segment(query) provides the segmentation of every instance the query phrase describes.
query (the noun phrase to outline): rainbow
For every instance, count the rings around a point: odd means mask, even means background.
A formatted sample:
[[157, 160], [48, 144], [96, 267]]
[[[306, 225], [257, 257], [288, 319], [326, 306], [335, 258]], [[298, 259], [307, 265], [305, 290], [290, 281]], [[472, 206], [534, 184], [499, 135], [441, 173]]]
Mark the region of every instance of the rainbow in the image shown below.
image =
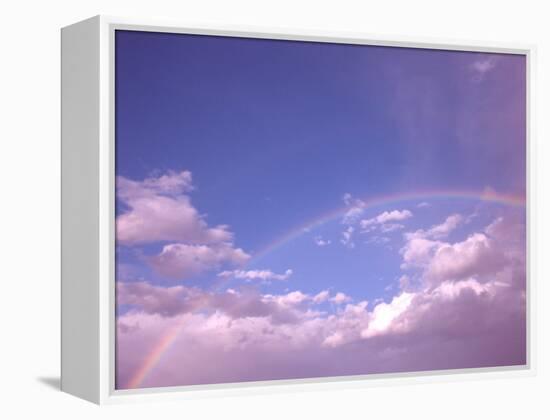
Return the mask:
[[[371, 197], [357, 198], [362, 202], [361, 208], [365, 210], [388, 205], [401, 203], [407, 201], [413, 201], [440, 199], [465, 199], [496, 203], [514, 207], [524, 207], [526, 201], [525, 197], [519, 195], [499, 194], [489, 190], [480, 193], [479, 191], [430, 191], [422, 192], [393, 194], [375, 197]], [[272, 252], [283, 245], [299, 237], [305, 233], [332, 221], [343, 217], [349, 210], [351, 206], [343, 206], [325, 213], [296, 227], [273, 240], [263, 248], [255, 253], [252, 259], [247, 263], [255, 262], [262, 257]]]
[[159, 362], [162, 357], [171, 346], [179, 335], [183, 328], [185, 322], [180, 322], [168, 329], [168, 330], [155, 345], [145, 358], [144, 361], [139, 368], [129, 380], [124, 389], [131, 389], [140, 388], [143, 381]]
[[[427, 191], [423, 192], [392, 194], [383, 196], [360, 198], [361, 208], [365, 210], [387, 205], [401, 203], [407, 201], [413, 201], [441, 199], [468, 199], [495, 203], [515, 207], [524, 207], [526, 202], [526, 196], [501, 194], [490, 191], [479, 192], [473, 191]], [[247, 265], [252, 262], [256, 262], [264, 256], [319, 226], [342, 217], [349, 211], [350, 206], [343, 206], [325, 213], [318, 217], [300, 225], [280, 236], [255, 253]], [[143, 381], [157, 365], [179, 335], [183, 329], [184, 323], [180, 322], [168, 330], [155, 345], [145, 358], [142, 364], [128, 382], [126, 388], [131, 389], [140, 387]]]

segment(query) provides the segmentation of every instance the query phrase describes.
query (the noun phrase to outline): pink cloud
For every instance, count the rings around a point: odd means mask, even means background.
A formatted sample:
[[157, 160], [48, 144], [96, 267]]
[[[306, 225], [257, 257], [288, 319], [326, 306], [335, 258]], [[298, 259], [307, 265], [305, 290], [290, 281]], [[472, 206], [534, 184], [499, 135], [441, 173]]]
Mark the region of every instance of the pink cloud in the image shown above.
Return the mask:
[[117, 176], [117, 196], [128, 209], [116, 218], [117, 240], [124, 244], [135, 244], [162, 241], [179, 241], [203, 244], [232, 241], [232, 235], [227, 226], [223, 225], [209, 227], [204, 218], [192, 205], [189, 196], [185, 194], [193, 189], [190, 172], [184, 171], [180, 173], [171, 172], [156, 178], [149, 178], [140, 182]]
[[187, 194], [193, 190], [192, 175], [188, 170], [180, 172], [172, 172], [138, 181], [131, 180], [123, 177], [117, 177], [117, 197], [127, 209], [116, 218], [117, 241], [124, 245], [136, 245], [160, 242], [175, 242], [163, 246], [162, 251], [157, 255], [145, 258], [155, 271], [164, 276], [177, 279], [184, 279], [225, 266], [241, 266], [251, 257], [244, 250], [233, 246], [233, 234], [226, 225], [208, 226], [204, 216], [200, 214], [192, 204], [190, 198]]
[[505, 257], [497, 244], [482, 233], [476, 233], [465, 240], [461, 242], [453, 244], [440, 244], [437, 248], [432, 259], [429, 264], [425, 274], [427, 278], [438, 282], [442, 279], [450, 280], [461, 279], [476, 275], [480, 278], [483, 278], [485, 274], [492, 274], [499, 270], [503, 265]]
[[217, 269], [222, 265], [240, 266], [247, 262], [250, 256], [239, 248], [235, 248], [229, 243], [224, 243], [212, 245], [192, 245], [177, 243], [173, 244], [165, 245], [159, 254], [148, 258], [149, 264], [159, 273], [164, 276], [172, 278], [183, 279], [191, 277], [202, 273], [206, 271]]
[[[523, 223], [512, 220], [497, 219], [483, 232], [476, 232], [461, 242], [451, 243], [436, 241], [419, 268], [420, 282], [414, 287], [407, 276], [403, 286], [390, 301], [371, 304], [365, 301], [338, 306], [331, 312], [320, 311], [317, 306], [330, 299], [330, 292], [324, 290], [313, 296], [297, 290], [279, 295], [263, 295], [253, 290], [230, 291], [214, 293], [180, 287], [166, 288], [155, 286], [123, 286], [122, 297], [127, 304], [134, 305], [134, 309], [119, 318], [117, 373], [117, 382], [123, 386], [147, 356], [153, 343], [173, 328], [175, 323], [182, 325], [182, 331], [157, 366], [145, 379], [142, 386], [161, 386], [360, 374], [525, 364], [526, 359], [525, 332], [525, 263], [523, 241], [504, 242], [502, 238], [524, 232]], [[494, 253], [501, 256], [485, 266], [482, 261]], [[168, 313], [158, 312], [165, 300]]]

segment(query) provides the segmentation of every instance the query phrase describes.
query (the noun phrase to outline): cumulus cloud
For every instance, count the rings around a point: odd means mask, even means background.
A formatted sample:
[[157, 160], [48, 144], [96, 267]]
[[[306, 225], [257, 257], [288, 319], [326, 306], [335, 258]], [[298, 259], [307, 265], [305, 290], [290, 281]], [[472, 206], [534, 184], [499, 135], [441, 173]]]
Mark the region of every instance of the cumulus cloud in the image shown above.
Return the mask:
[[370, 316], [369, 322], [366, 328], [361, 331], [361, 337], [368, 338], [381, 334], [387, 334], [391, 328], [392, 329], [396, 330], [401, 327], [404, 328], [407, 326], [395, 322], [396, 319], [407, 310], [415, 294], [403, 292], [399, 295], [394, 297], [391, 302], [388, 303], [382, 302], [375, 306]]
[[217, 269], [222, 265], [240, 266], [247, 262], [250, 256], [239, 248], [235, 248], [229, 243], [222, 243], [214, 245], [192, 245], [180, 243], [165, 245], [162, 250], [158, 255], [148, 257], [147, 260], [154, 270], [160, 274], [166, 277], [178, 279], [185, 279], [212, 270]]
[[131, 246], [152, 243], [174, 242], [163, 246], [161, 252], [157, 255], [144, 258], [157, 273], [170, 278], [183, 279], [225, 266], [239, 266], [245, 263], [250, 257], [244, 250], [233, 245], [233, 234], [226, 225], [208, 226], [205, 216], [201, 215], [193, 205], [188, 194], [193, 191], [192, 176], [189, 171], [174, 172], [170, 171], [165, 174], [136, 181], [121, 176], [117, 177], [117, 198], [122, 204], [123, 211], [116, 219], [117, 241], [124, 245]]
[[327, 290], [323, 290], [313, 297], [313, 302], [318, 304], [322, 303], [326, 301], [330, 298], [330, 292]]
[[[446, 242], [441, 239], [410, 237], [407, 245], [418, 240], [427, 241], [408, 257], [417, 264], [409, 268], [412, 272], [399, 278], [400, 288], [391, 299], [370, 304], [366, 301], [345, 304], [345, 295], [324, 290], [312, 295], [296, 290], [280, 295], [243, 290], [214, 293], [177, 286], [158, 291], [146, 285], [123, 286], [116, 297], [134, 308], [118, 318], [117, 349], [117, 384], [125, 385], [161, 337], [178, 325], [183, 329], [171, 346], [179, 351], [168, 352], [142, 386], [160, 386], [375, 373], [525, 364], [526, 358], [524, 224], [522, 220], [499, 218], [482, 231], [472, 233], [462, 241]], [[338, 298], [340, 303], [327, 312], [319, 310], [320, 305]]]
[[230, 242], [233, 236], [226, 225], [221, 225], [209, 227], [204, 217], [195, 209], [187, 193], [193, 190], [191, 173], [187, 171], [180, 172], [169, 172], [161, 176], [148, 178], [142, 181], [135, 181], [121, 176], [117, 176], [117, 198], [126, 210], [116, 218], [117, 241], [123, 244], [139, 244], [162, 241], [178, 241], [199, 244], [204, 244], [222, 242]]
[[484, 283], [494, 279], [499, 270], [505, 269], [512, 264], [522, 264], [524, 257], [524, 225], [514, 220], [509, 223], [504, 223], [502, 218], [498, 218], [494, 221], [482, 232], [472, 233], [463, 240], [452, 243], [430, 238], [445, 236], [458, 225], [462, 218], [456, 214], [448, 217], [444, 223], [433, 227], [427, 231], [419, 231], [406, 235], [407, 240], [401, 251], [403, 259], [402, 269], [419, 269], [422, 277], [430, 285], [439, 284], [445, 281], [455, 281], [464, 280], [474, 276], [477, 281]]
[[248, 281], [259, 280], [266, 282], [272, 280], [287, 280], [293, 273], [293, 269], [287, 269], [284, 274], [279, 274], [275, 273], [270, 270], [234, 270], [230, 271], [226, 270], [218, 274], [219, 277], [241, 279]]
[[336, 304], [342, 304], [346, 302], [348, 302], [352, 300], [350, 297], [345, 294], [341, 292], [337, 292], [331, 299], [330, 297], [330, 301]]
[[485, 273], [494, 273], [495, 270], [502, 266], [505, 261], [505, 257], [499, 246], [492, 240], [482, 233], [475, 233], [463, 241], [452, 244], [442, 243], [436, 247], [431, 260], [426, 268], [425, 276], [429, 279], [444, 279], [448, 280], [463, 279], [475, 274], [481, 279]]

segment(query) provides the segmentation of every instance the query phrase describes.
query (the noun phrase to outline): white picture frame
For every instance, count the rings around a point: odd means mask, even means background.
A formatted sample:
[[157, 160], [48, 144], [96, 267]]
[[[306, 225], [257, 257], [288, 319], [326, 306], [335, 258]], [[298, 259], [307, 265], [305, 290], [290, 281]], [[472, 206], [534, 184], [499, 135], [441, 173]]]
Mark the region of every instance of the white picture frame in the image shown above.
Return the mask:
[[[533, 221], [535, 208], [530, 191], [533, 184], [534, 144], [531, 129], [533, 125], [533, 71], [534, 47], [527, 45], [504, 45], [486, 42], [414, 39], [389, 39], [365, 34], [320, 32], [232, 26], [221, 27], [205, 25], [194, 27], [172, 22], [98, 16], [63, 28], [61, 32], [62, 66], [62, 293], [61, 389], [66, 392], [98, 404], [144, 400], [179, 399], [193, 397], [302, 391], [303, 390], [441, 381], [535, 375], [534, 339], [534, 305], [535, 283], [532, 268]], [[450, 370], [405, 374], [381, 374], [294, 380], [282, 380], [221, 385], [186, 386], [132, 390], [114, 390], [115, 340], [115, 268], [114, 255], [115, 233], [114, 201], [115, 185], [114, 158], [114, 33], [116, 29], [147, 31], [339, 43], [521, 54], [526, 55], [527, 63], [527, 235], [527, 362], [526, 366]]]

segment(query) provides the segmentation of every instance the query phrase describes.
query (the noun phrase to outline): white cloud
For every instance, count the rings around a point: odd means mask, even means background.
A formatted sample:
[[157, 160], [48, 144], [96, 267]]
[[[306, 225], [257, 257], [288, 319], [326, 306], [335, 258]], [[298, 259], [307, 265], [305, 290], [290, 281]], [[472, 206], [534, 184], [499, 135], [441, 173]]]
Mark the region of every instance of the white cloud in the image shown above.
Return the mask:
[[292, 306], [300, 304], [310, 299], [310, 296], [301, 292], [302, 291], [296, 290], [298, 291], [293, 291], [288, 293], [284, 295], [264, 295], [263, 298], [266, 301], [272, 301], [284, 306]]
[[411, 236], [400, 251], [403, 257], [403, 261], [402, 268], [404, 269], [412, 267], [424, 267], [431, 259], [435, 251], [442, 243], [421, 237]]
[[330, 298], [330, 292], [327, 290], [323, 290], [314, 296], [312, 299], [314, 303], [318, 304], [322, 303], [326, 301]]
[[324, 239], [320, 236], [316, 236], [314, 239], [315, 244], [320, 247], [329, 245], [332, 242], [328, 239]]
[[364, 211], [364, 207], [357, 205], [359, 206], [354, 206], [349, 208], [344, 215], [342, 221], [343, 224], [350, 225], [355, 224], [359, 219], [362, 215]]
[[402, 292], [401, 294], [393, 298], [390, 303], [383, 302], [376, 305], [372, 312], [368, 326], [363, 330], [361, 332], [361, 337], [368, 338], [381, 334], [388, 333], [391, 327], [395, 327], [399, 325], [392, 325], [396, 319], [408, 309], [415, 295], [411, 293]]
[[418, 230], [414, 232], [409, 232], [405, 234], [406, 239], [419, 238], [424, 238], [439, 239], [443, 238], [447, 236], [459, 226], [464, 220], [462, 216], [458, 214], [453, 214], [448, 216], [444, 222], [440, 224], [432, 226], [429, 230]]
[[386, 223], [392, 221], [400, 221], [412, 217], [412, 213], [408, 210], [395, 210], [391, 211], [385, 211], [374, 217], [370, 219], [364, 219], [360, 222], [362, 229], [372, 225], [378, 225]]
[[286, 280], [293, 274], [293, 270], [287, 269], [284, 274], [279, 274], [275, 273], [270, 270], [240, 270], [224, 271], [219, 273], [218, 276], [228, 278], [243, 279], [247, 281], [259, 280], [263, 281], [278, 280]]
[[352, 225], [357, 222], [364, 212], [366, 205], [362, 200], [353, 198], [351, 194], [347, 193], [343, 197], [344, 203], [348, 208], [342, 219], [342, 223], [348, 225]]
[[341, 292], [337, 292], [331, 299], [330, 297], [330, 301], [338, 305], [341, 304], [351, 301], [351, 298], [345, 294]]
[[355, 243], [353, 241], [353, 234], [355, 229], [351, 226], [349, 226], [342, 232], [342, 236], [341, 243], [346, 246], [350, 248], [354, 248], [355, 247]]
[[417, 208], [423, 208], [430, 207], [431, 205], [430, 203], [426, 202], [422, 202], [416, 205]]
[[463, 218], [460, 214], [453, 214], [448, 217], [442, 224], [434, 226], [427, 231], [426, 233], [428, 237], [441, 238], [445, 237], [458, 227], [461, 222], [462, 222]]
[[401, 210], [385, 211], [374, 217], [369, 219], [364, 219], [360, 221], [360, 225], [364, 232], [367, 232], [375, 229], [379, 227], [383, 232], [390, 232], [399, 229], [403, 227], [403, 225], [392, 222], [402, 221], [408, 219], [413, 216], [412, 211], [406, 210]]

